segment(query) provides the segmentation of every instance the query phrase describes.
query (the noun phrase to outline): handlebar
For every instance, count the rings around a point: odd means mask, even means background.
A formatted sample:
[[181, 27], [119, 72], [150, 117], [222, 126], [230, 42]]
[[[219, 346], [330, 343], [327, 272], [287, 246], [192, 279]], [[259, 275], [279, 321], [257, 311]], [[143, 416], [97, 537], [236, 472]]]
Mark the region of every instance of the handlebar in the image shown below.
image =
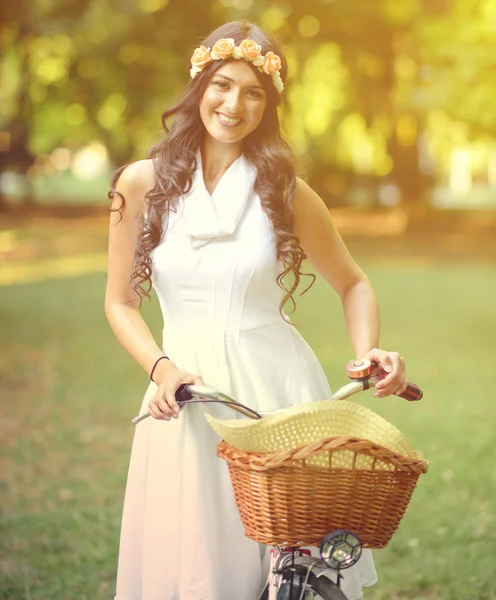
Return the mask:
[[[179, 406], [195, 403], [214, 403], [223, 404], [235, 411], [247, 417], [257, 420], [262, 418], [261, 414], [224, 394], [208, 387], [189, 384], [182, 384], [176, 392], [176, 400]], [[363, 359], [348, 362], [347, 367], [348, 375], [353, 381], [341, 387], [331, 396], [330, 400], [343, 400], [359, 392], [374, 387], [376, 383], [386, 377], [387, 373], [378, 367], [376, 363]], [[399, 396], [409, 401], [417, 401], [422, 398], [423, 392], [416, 384], [408, 383], [407, 388]], [[150, 416], [150, 412], [136, 417], [131, 421], [135, 425]]]
[[[369, 385], [363, 389], [367, 389], [386, 377], [387, 373], [379, 366], [377, 362], [370, 361], [366, 359], [358, 359], [347, 362], [347, 373], [350, 379], [368, 381]], [[407, 382], [407, 387], [403, 392], [397, 395], [408, 401], [419, 401], [423, 396], [423, 392], [417, 385]]]
[[[188, 384], [182, 384], [175, 393], [177, 403], [181, 407], [187, 404], [198, 403], [214, 403], [223, 404], [228, 406], [235, 411], [250, 418], [257, 419], [263, 418], [259, 413], [224, 394], [213, 389], [203, 386]], [[137, 424], [144, 419], [150, 416], [149, 412], [132, 419], [132, 423]]]

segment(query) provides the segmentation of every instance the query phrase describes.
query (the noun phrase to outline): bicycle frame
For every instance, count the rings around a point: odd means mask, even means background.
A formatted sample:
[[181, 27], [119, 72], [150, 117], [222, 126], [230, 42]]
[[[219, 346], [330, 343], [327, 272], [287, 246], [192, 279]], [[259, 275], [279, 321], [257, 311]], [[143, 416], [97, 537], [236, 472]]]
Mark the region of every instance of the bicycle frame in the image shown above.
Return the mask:
[[[311, 556], [304, 550], [297, 548], [283, 549], [280, 547], [270, 547], [270, 563], [267, 583], [269, 587], [267, 600], [277, 600], [277, 595], [282, 585], [284, 572], [287, 567], [297, 565], [304, 566], [307, 570], [306, 578], [303, 584], [307, 583], [311, 571], [318, 577], [323, 574], [327, 574], [333, 570], [320, 559]], [[338, 582], [340, 577], [338, 573]]]

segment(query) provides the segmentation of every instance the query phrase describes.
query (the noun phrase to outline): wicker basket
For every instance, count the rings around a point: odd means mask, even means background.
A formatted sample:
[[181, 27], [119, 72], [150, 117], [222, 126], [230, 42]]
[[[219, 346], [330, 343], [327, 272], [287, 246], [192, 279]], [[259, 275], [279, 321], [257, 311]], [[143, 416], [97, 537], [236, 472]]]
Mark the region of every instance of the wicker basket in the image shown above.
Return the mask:
[[[364, 547], [379, 548], [385, 547], [400, 524], [420, 475], [428, 470], [428, 462], [417, 455], [399, 430], [367, 408], [348, 402], [325, 402], [291, 409], [258, 422], [221, 422], [208, 417], [210, 424], [238, 442], [242, 442], [256, 448], [265, 447], [263, 452], [240, 449], [224, 441], [218, 444], [218, 456], [227, 461], [237, 504], [247, 537], [266, 545], [317, 546], [328, 532], [338, 529], [349, 529], [359, 536]], [[382, 443], [361, 437], [335, 434], [312, 441], [307, 440], [288, 449], [291, 437], [301, 440], [302, 436], [311, 438], [317, 431], [307, 432], [310, 422], [319, 433], [334, 428], [336, 422], [346, 429], [360, 428], [361, 419], [373, 438], [380, 437]], [[267, 443], [279, 445], [283, 450], [267, 452]], [[393, 449], [384, 446], [386, 439], [392, 443]]]

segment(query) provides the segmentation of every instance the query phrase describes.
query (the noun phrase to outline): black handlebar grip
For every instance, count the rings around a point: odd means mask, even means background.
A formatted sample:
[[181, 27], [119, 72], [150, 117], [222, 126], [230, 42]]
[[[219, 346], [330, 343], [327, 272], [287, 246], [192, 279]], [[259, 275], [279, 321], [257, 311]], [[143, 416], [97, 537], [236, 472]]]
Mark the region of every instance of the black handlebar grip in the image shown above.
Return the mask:
[[407, 388], [400, 394], [397, 395], [409, 401], [419, 401], [423, 397], [423, 393], [421, 389], [416, 385], [408, 382]]
[[193, 396], [189, 390], [188, 385], [190, 384], [182, 384], [178, 389], [175, 394], [176, 401], [179, 403], [187, 401], [192, 399]]

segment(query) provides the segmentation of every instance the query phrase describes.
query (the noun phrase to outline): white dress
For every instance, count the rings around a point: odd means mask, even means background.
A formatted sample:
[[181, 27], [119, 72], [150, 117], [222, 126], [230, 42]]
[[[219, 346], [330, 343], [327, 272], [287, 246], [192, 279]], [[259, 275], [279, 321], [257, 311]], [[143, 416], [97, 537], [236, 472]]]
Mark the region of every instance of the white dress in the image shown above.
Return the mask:
[[[242, 155], [231, 165], [210, 197], [205, 187], [199, 159], [191, 191], [180, 201], [177, 213], [172, 213], [165, 237], [153, 253], [153, 282], [163, 313], [163, 350], [181, 370], [201, 375], [206, 384], [260, 411], [272, 411], [298, 403], [329, 398], [330, 388], [315, 354], [293, 326], [284, 321], [279, 314], [280, 290], [275, 281], [281, 265], [277, 262], [273, 230], [253, 189], [255, 169]], [[148, 418], [136, 426], [124, 504], [115, 600], [256, 600], [262, 584], [264, 547], [244, 536], [243, 526], [238, 515], [225, 462], [216, 457], [217, 437], [205, 421], [204, 410], [232, 419], [234, 414], [222, 406], [197, 404], [183, 408], [178, 419], [167, 422]], [[377, 579], [370, 551], [366, 549], [357, 565], [346, 572], [344, 590], [350, 600], [362, 598], [362, 585], [372, 585]], [[157, 387], [152, 383], [146, 392], [140, 412], [144, 412]]]

